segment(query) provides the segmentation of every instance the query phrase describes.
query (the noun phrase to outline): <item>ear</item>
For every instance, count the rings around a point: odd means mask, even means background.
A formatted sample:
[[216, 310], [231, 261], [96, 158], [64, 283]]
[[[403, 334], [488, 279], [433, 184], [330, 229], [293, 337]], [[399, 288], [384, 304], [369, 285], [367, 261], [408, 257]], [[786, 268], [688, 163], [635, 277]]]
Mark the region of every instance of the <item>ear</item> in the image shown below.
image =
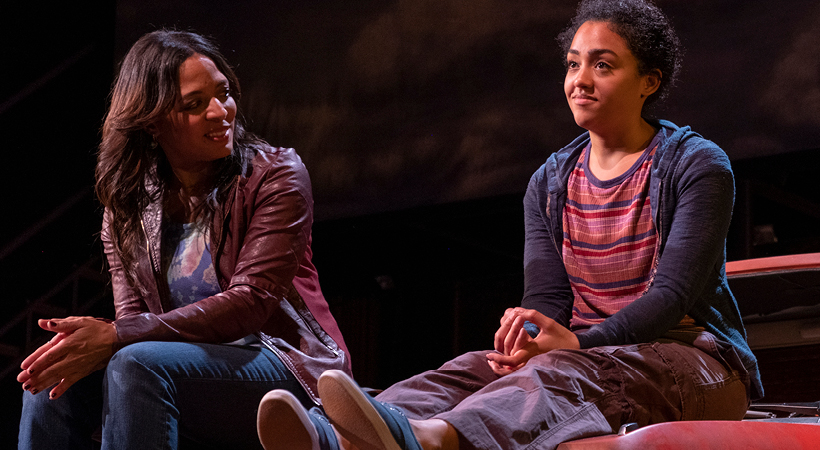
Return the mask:
[[147, 125], [144, 129], [147, 133], [155, 137], [158, 133], [158, 129], [156, 125], [157, 124], [152, 123]]
[[662, 77], [662, 72], [658, 69], [654, 69], [647, 74], [642, 77], [644, 82], [642, 92], [642, 98], [646, 98], [655, 93], [659, 88], [661, 83]]

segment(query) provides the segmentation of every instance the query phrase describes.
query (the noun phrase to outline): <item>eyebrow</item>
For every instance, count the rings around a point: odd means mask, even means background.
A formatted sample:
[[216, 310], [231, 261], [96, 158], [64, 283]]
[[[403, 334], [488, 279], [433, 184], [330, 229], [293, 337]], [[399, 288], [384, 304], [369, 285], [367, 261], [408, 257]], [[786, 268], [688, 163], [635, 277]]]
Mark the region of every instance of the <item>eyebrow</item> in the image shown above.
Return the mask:
[[[199, 89], [192, 91], [185, 94], [180, 97], [183, 101], [184, 100], [190, 97], [202, 94], [205, 91], [202, 89]], [[230, 87], [230, 83], [227, 79], [227, 78], [223, 81], [218, 82], [214, 85], [218, 88], [225, 87]]]
[[180, 99], [183, 100], [188, 99], [186, 98], [194, 97], [201, 94], [203, 92], [200, 90], [194, 90], [196, 91], [192, 91], [180, 96]]
[[[607, 49], [592, 49], [588, 51], [588, 54], [594, 56], [599, 56], [605, 54], [610, 54], [614, 56], [618, 56], [617, 55], [614, 51]], [[571, 54], [580, 56], [580, 52], [577, 50], [573, 49], [569, 49], [567, 54]]]

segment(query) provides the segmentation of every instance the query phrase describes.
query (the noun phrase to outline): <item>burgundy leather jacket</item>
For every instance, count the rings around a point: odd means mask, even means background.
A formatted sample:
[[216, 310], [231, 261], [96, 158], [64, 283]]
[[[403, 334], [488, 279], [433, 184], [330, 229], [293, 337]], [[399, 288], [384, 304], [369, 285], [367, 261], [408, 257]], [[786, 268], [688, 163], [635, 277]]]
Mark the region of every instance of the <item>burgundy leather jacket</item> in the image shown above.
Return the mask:
[[161, 278], [160, 257], [162, 212], [160, 200], [149, 205], [141, 214], [146, 247], [137, 256], [137, 274], [134, 287], [128, 283], [110, 238], [108, 214], [104, 216], [101, 236], [110, 267], [116, 314], [115, 324], [119, 341], [114, 350], [139, 341], [178, 341], [212, 343], [226, 343], [254, 334], [281, 359], [318, 405], [316, 382], [322, 371], [338, 368], [350, 374], [350, 360], [340, 331], [321, 292], [310, 249], [313, 203], [309, 177], [306, 169], [293, 149], [269, 148], [257, 154], [245, 176], [237, 176], [225, 205], [214, 213], [211, 238], [211, 254], [222, 292], [186, 306], [171, 310], [167, 281]]

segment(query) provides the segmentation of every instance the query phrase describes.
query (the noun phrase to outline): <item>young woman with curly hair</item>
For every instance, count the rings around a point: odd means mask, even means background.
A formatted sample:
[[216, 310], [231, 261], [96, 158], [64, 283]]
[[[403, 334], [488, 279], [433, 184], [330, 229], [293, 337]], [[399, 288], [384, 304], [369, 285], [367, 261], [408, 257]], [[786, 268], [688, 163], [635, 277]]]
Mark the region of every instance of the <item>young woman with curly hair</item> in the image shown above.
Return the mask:
[[[675, 80], [680, 64], [680, 45], [666, 17], [657, 7], [645, 0], [595, 0], [582, 2], [572, 23], [559, 37], [566, 63], [565, 94], [576, 123], [588, 131], [551, 156], [532, 176], [525, 197], [524, 296], [520, 307], [506, 310], [494, 338], [496, 351], [467, 353], [436, 369], [397, 383], [371, 400], [344, 372], [328, 371], [319, 380], [319, 393], [339, 439], [312, 443], [305, 434], [259, 426], [265, 443], [286, 434], [296, 448], [422, 449], [552, 449], [566, 440], [616, 432], [621, 424], [636, 422], [641, 426], [670, 420], [742, 419], [751, 399], [763, 396], [756, 360], [747, 344], [738, 308], [725, 277], [725, 243], [734, 201], [733, 176], [727, 156], [718, 146], [685, 127], [648, 117], [644, 108], [664, 95]], [[279, 406], [279, 416], [308, 417], [272, 393], [268, 401]], [[301, 430], [326, 429], [323, 422], [304, 420]]]

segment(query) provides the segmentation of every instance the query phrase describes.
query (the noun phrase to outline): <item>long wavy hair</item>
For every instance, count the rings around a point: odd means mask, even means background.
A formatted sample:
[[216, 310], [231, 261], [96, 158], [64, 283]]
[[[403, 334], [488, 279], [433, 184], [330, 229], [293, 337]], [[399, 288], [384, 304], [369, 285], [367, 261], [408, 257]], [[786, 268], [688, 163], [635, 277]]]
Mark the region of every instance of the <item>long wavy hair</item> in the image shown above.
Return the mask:
[[[231, 94], [238, 103], [241, 90], [237, 78], [230, 66], [212, 42], [196, 33], [172, 30], [158, 30], [142, 36], [130, 49], [123, 61], [111, 92], [111, 103], [103, 124], [96, 169], [96, 193], [108, 216], [109, 232], [114, 248], [122, 262], [126, 277], [133, 284], [136, 272], [135, 264], [137, 248], [144, 248], [140, 215], [149, 203], [160, 200], [171, 179], [172, 172], [162, 149], [154, 143], [146, 128], [171, 112], [179, 96], [179, 68], [186, 59], [195, 54], [201, 54], [211, 59], [219, 70], [228, 80]], [[257, 149], [265, 145], [263, 141], [245, 130], [237, 113], [232, 155], [215, 162], [216, 170], [197, 221], [209, 224], [213, 213], [225, 200], [236, 175], [244, 174]]]

